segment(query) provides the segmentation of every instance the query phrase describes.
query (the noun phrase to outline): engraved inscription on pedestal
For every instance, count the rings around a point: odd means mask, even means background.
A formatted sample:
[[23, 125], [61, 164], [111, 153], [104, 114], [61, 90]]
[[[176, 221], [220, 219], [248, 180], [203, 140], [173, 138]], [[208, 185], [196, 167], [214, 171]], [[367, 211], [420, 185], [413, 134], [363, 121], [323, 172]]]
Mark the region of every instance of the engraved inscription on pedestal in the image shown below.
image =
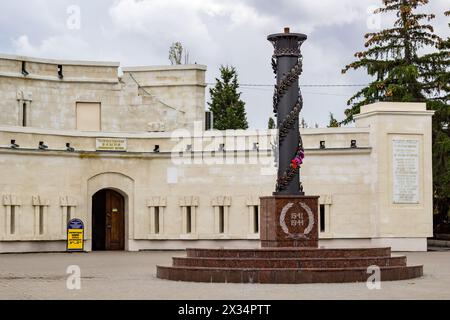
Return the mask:
[[283, 196], [279, 195], [270, 197], [262, 197], [261, 200], [260, 222], [261, 226], [260, 230], [261, 242], [262, 247], [304, 247], [317, 248], [319, 235], [318, 224], [319, 196]]
[[396, 140], [393, 140], [393, 202], [396, 204], [415, 204], [419, 203], [419, 140], [413, 140], [400, 139]]
[[281, 212], [280, 217], [280, 225], [283, 231], [287, 236], [287, 238], [296, 240], [301, 239], [308, 239], [308, 235], [310, 234], [313, 229], [314, 225], [314, 215], [310, 207], [302, 202], [296, 203], [292, 202], [285, 205]]

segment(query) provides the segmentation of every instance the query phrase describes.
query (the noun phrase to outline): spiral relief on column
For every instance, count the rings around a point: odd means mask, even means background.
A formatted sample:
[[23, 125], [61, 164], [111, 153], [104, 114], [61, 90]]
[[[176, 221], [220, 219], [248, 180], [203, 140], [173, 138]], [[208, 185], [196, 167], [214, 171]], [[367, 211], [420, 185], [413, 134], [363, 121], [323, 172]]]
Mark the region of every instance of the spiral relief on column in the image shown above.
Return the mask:
[[[295, 130], [300, 130], [295, 126], [298, 125], [299, 116], [303, 106], [303, 101], [300, 89], [298, 87], [298, 99], [287, 111], [282, 113], [286, 115], [284, 119], [280, 119], [280, 114], [279, 109], [281, 100], [293, 87], [297, 82], [302, 72], [302, 56], [300, 51], [300, 47], [303, 41], [291, 38], [296, 42], [297, 46], [290, 44], [290, 47], [281, 48], [278, 39], [271, 41], [275, 48], [274, 54], [272, 58], [272, 67], [274, 72], [278, 77], [279, 65], [279, 56], [288, 56], [291, 58], [297, 58], [295, 65], [291, 68], [289, 72], [283, 75], [283, 77], [275, 86], [273, 101], [273, 109], [278, 119], [278, 128], [279, 130], [278, 145], [280, 152], [284, 141], [289, 134]], [[292, 156], [290, 164], [285, 170], [279, 170], [276, 189], [277, 193], [285, 191], [299, 172], [305, 156], [301, 135], [299, 133], [299, 138], [297, 147], [293, 146], [289, 146], [283, 147], [283, 153], [292, 152]], [[303, 193], [303, 188], [300, 181], [300, 192]], [[286, 103], [283, 107], [286, 108]], [[288, 147], [291, 151], [287, 150]]]
[[[277, 114], [278, 112], [278, 105], [281, 99], [297, 80], [302, 72], [302, 62], [300, 57], [297, 63], [291, 70], [282, 80], [279, 85], [275, 85], [275, 89], [273, 101], [274, 105], [274, 113]], [[275, 64], [272, 65], [277, 67], [277, 61], [276, 63], [277, 56], [273, 56], [273, 62], [275, 59]], [[275, 68], [275, 74], [278, 72]]]

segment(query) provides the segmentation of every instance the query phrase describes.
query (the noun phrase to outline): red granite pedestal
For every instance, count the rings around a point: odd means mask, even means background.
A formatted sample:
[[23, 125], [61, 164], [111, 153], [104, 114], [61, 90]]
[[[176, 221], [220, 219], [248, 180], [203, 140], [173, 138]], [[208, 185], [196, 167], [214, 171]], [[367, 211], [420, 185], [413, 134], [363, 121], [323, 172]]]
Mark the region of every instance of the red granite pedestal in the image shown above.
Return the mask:
[[157, 278], [178, 281], [234, 283], [282, 283], [286, 284], [305, 283], [325, 283], [366, 282], [372, 273], [367, 269], [372, 266], [378, 266], [380, 271], [381, 281], [404, 280], [423, 276], [423, 266], [407, 266], [406, 256], [391, 257], [391, 248], [318, 249], [318, 197], [296, 196], [283, 196], [261, 197], [261, 249], [187, 249], [187, 257], [174, 257], [172, 266], [157, 266]]
[[318, 218], [319, 196], [286, 196], [279, 195], [270, 197], [261, 197], [261, 212], [260, 223], [261, 227], [260, 238], [262, 247], [303, 247], [318, 248], [318, 226], [319, 222]]

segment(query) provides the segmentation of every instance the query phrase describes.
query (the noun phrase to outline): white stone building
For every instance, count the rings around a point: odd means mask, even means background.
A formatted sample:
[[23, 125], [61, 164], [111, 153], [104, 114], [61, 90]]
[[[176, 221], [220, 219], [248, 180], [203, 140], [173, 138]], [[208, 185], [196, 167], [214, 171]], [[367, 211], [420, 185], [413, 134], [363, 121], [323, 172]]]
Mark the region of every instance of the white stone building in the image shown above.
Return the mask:
[[[125, 68], [119, 77], [119, 63], [59, 61], [0, 55], [0, 252], [65, 251], [67, 220], [77, 217], [85, 222], [86, 250], [116, 250], [177, 249], [205, 246], [218, 247], [258, 247], [259, 197], [272, 195], [276, 179], [271, 143], [277, 132], [246, 131], [204, 132], [205, 88], [205, 66], [195, 65]], [[380, 103], [364, 107], [356, 120], [356, 128], [302, 129], [306, 151], [306, 161], [302, 169], [302, 178], [306, 193], [320, 196], [320, 245], [331, 247], [366, 246], [392, 246], [393, 250], [412, 251], [426, 250], [426, 238], [432, 236], [432, 196], [431, 111], [427, 111], [424, 104], [404, 103]]]

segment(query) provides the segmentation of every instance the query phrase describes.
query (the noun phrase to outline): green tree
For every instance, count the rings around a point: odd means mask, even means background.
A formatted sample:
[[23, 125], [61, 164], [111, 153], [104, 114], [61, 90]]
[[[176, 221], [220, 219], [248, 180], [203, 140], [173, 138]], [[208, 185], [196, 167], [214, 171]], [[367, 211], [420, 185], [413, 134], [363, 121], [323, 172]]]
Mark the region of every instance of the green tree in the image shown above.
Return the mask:
[[[424, 89], [428, 98], [427, 105], [428, 109], [434, 110], [435, 114], [433, 118], [433, 175], [434, 197], [435, 226], [437, 226], [436, 232], [450, 232], [449, 228], [446, 230], [442, 228], [443, 222], [448, 220], [448, 216], [450, 209], [450, 131], [449, 127], [450, 119], [450, 36], [445, 40], [441, 40], [437, 47], [439, 51], [426, 55], [423, 61], [427, 62], [422, 70], [425, 83]], [[445, 15], [450, 17], [450, 11], [446, 11]]]
[[341, 72], [345, 73], [351, 69], [365, 69], [369, 75], [375, 78], [369, 85], [358, 92], [348, 101], [349, 108], [345, 112], [346, 118], [343, 123], [348, 123], [352, 121], [354, 115], [360, 113], [360, 106], [380, 101], [411, 102], [418, 102], [425, 101], [423, 78], [421, 73], [425, 66], [431, 64], [430, 57], [419, 55], [418, 51], [422, 48], [431, 48], [436, 46], [440, 39], [434, 32], [433, 27], [427, 23], [434, 18], [433, 14], [418, 13], [418, 8], [427, 4], [430, 0], [382, 0], [383, 6], [375, 11], [376, 14], [395, 13], [397, 18], [392, 28], [387, 29], [365, 35], [366, 41], [365, 46], [368, 50], [355, 53], [356, 61], [346, 66]]
[[[416, 13], [419, 7], [428, 4], [429, 0], [382, 0], [384, 5], [376, 13], [383, 13], [396, 12], [397, 18], [393, 27], [376, 33], [370, 33], [366, 35], [366, 51], [356, 53], [357, 60], [344, 68], [343, 73], [351, 69], [366, 69], [367, 73], [375, 78], [372, 83], [355, 94], [348, 102], [350, 108], [346, 110], [346, 118], [345, 123], [352, 121], [354, 115], [360, 112], [360, 106], [379, 101], [412, 102], [427, 102], [427, 108], [436, 112], [433, 118], [433, 153], [434, 199], [435, 225], [447, 219], [450, 206], [450, 138], [448, 125], [450, 121], [449, 94], [449, 85], [450, 81], [449, 70], [449, 39], [443, 40], [434, 34], [433, 27], [426, 23], [435, 18], [434, 14]], [[437, 49], [437, 53], [425, 54], [419, 52], [421, 48]]]
[[237, 91], [239, 90], [238, 77], [235, 67], [221, 66], [220, 71], [221, 74], [220, 79], [216, 79], [216, 83], [215, 87], [210, 89], [211, 102], [208, 102], [209, 110], [213, 113], [214, 125], [214, 129], [222, 130], [233, 129], [248, 129], [248, 125], [245, 108], [245, 103], [240, 99], [241, 93]]
[[276, 125], [274, 119], [271, 117], [270, 116], [268, 123], [268, 129], [276, 129]]
[[333, 114], [333, 113], [330, 112], [329, 116], [330, 116], [328, 128], [334, 128], [339, 127], [341, 126], [339, 122], [336, 120]]
[[300, 124], [300, 128], [308, 128], [309, 126], [303, 117], [302, 118]]

